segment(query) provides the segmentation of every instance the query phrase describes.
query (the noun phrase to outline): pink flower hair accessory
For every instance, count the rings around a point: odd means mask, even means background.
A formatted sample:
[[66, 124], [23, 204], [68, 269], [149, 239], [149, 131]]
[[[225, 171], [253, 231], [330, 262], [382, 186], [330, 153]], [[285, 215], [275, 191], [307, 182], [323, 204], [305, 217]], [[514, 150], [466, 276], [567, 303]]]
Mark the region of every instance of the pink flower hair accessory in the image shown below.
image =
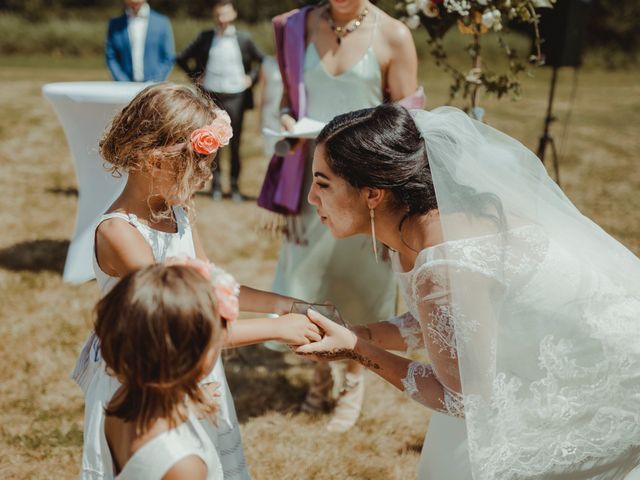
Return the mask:
[[190, 139], [193, 150], [200, 154], [209, 155], [214, 153], [222, 146], [226, 146], [233, 135], [229, 114], [223, 110], [216, 110], [216, 117], [211, 124], [198, 129], [192, 132]]
[[[233, 135], [230, 118], [226, 111], [222, 110], [215, 110], [216, 117], [211, 124], [205, 126], [197, 129], [192, 132], [190, 138], [190, 143], [194, 152], [204, 155], [210, 155], [216, 152], [219, 148], [228, 144]], [[185, 146], [187, 142], [183, 142], [162, 148], [165, 153], [174, 153], [182, 150]]]
[[219, 314], [229, 322], [235, 321], [239, 315], [239, 303], [240, 285], [231, 274], [211, 263], [210, 266], [210, 281], [213, 287], [217, 302]]
[[213, 289], [215, 297], [219, 315], [229, 322], [235, 321], [239, 315], [239, 300], [240, 286], [233, 276], [221, 268], [212, 263], [188, 257], [169, 257], [164, 264], [168, 265], [177, 265], [192, 268], [209, 281]]

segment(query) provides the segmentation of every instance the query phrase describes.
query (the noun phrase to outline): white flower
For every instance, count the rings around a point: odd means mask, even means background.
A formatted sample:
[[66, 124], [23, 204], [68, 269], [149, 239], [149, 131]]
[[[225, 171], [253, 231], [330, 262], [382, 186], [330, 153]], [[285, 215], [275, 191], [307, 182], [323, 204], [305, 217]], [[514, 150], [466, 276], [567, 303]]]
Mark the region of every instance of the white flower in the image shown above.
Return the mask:
[[420, 19], [418, 15], [413, 15], [411, 16], [403, 19], [404, 23], [406, 24], [408, 28], [413, 29], [417, 29], [420, 25]]
[[552, 8], [553, 6], [553, 1], [555, 0], [532, 0], [532, 2], [535, 8]]
[[457, 13], [461, 16], [464, 17], [468, 16], [471, 6], [470, 2], [467, 0], [444, 0], [444, 5], [448, 12], [453, 13]]
[[482, 6], [486, 6], [488, 4], [488, 0], [476, 0], [478, 4]]
[[416, 0], [415, 3], [417, 6], [419, 10], [424, 10], [430, 2], [428, 1], [430, 0]]
[[419, 7], [415, 4], [417, 3], [409, 3], [406, 5], [406, 9], [407, 15], [411, 16], [410, 17], [415, 15], [418, 13], [419, 9]]
[[486, 28], [491, 29], [498, 31], [502, 28], [501, 23], [501, 14], [499, 10], [495, 9], [496, 10], [487, 10], [483, 13], [482, 18], [482, 23]]
[[494, 26], [495, 18], [492, 11], [488, 10], [486, 10], [482, 15], [482, 23], [486, 28], [490, 29]]

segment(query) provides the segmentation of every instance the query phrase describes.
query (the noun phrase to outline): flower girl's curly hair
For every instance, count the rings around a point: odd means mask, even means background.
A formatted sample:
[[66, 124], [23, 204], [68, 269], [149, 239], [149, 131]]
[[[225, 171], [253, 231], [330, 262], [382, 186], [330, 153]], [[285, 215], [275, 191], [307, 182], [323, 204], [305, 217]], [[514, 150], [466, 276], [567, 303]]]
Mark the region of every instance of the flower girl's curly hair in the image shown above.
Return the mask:
[[218, 406], [207, 398], [198, 381], [207, 373], [206, 369], [219, 354], [226, 323], [218, 314], [214, 293], [209, 282], [193, 268], [182, 266], [153, 265], [131, 273], [121, 279], [116, 285], [96, 306], [95, 330], [100, 342], [101, 353], [109, 370], [123, 385], [105, 409], [106, 413], [128, 422], [134, 422], [138, 431], [146, 431], [155, 417], [167, 418], [173, 427], [186, 419], [185, 400], [206, 414], [213, 414]]
[[216, 152], [204, 154], [195, 151], [190, 139], [193, 132], [213, 122], [220, 114], [220, 109], [206, 93], [195, 87], [164, 82], [148, 86], [136, 95], [133, 100], [116, 115], [99, 144], [101, 156], [108, 163], [107, 167], [113, 175], [138, 170], [150, 169], [169, 161], [175, 175], [175, 186], [171, 192], [172, 197], [188, 208], [193, 193], [204, 185], [211, 175], [211, 168]]

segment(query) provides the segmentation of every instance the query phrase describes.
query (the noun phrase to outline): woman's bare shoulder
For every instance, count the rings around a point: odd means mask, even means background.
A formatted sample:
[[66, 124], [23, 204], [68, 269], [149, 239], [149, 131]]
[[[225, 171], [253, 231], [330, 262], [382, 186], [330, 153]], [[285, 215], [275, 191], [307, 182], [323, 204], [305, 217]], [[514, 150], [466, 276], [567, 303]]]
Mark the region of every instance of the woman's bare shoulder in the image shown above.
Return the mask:
[[397, 48], [401, 48], [407, 45], [407, 43], [413, 43], [413, 38], [410, 29], [401, 21], [392, 17], [388, 14], [380, 9], [376, 7], [379, 27], [391, 47]]

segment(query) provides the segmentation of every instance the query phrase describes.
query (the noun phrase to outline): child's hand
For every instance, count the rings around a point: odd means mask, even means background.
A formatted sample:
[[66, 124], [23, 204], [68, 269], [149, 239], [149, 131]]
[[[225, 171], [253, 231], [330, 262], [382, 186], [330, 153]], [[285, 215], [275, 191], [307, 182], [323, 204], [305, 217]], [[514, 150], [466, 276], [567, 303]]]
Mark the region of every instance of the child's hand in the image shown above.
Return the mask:
[[322, 336], [320, 328], [306, 316], [301, 314], [290, 313], [275, 319], [277, 330], [277, 340], [283, 343], [296, 346], [303, 345], [321, 340]]
[[218, 382], [211, 382], [213, 383], [201, 384], [200, 388], [204, 394], [204, 402], [199, 405], [193, 405], [190, 401], [188, 402], [194, 409], [197, 413], [197, 419], [208, 419], [219, 410], [219, 399], [222, 394], [220, 390], [221, 384]]
[[212, 383], [202, 384], [201, 388], [204, 392], [206, 396], [209, 400], [216, 401], [217, 398], [221, 397], [220, 386], [221, 388], [221, 383], [217, 382], [210, 382]]
[[295, 302], [299, 302], [300, 300], [290, 297], [284, 296], [280, 296], [276, 302], [275, 301], [275, 306], [274, 313], [277, 313], [279, 315], [286, 315], [292, 311], [292, 307]]

